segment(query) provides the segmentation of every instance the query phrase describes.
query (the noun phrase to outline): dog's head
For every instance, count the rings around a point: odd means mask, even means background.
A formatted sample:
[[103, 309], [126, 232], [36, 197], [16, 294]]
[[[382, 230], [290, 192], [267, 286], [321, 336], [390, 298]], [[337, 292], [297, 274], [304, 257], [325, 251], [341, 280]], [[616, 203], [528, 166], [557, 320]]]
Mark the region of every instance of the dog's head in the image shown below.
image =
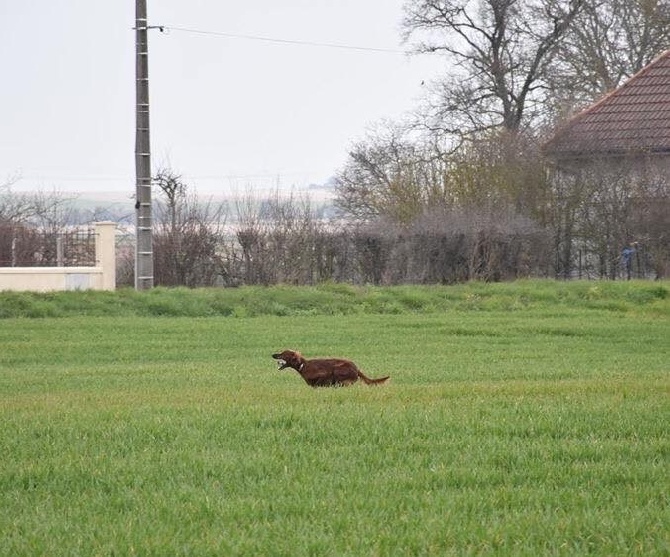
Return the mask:
[[278, 362], [278, 370], [282, 370], [286, 368], [292, 368], [299, 371], [304, 362], [304, 359], [300, 353], [300, 352], [289, 350], [285, 350], [280, 353], [272, 354], [272, 358], [276, 359]]

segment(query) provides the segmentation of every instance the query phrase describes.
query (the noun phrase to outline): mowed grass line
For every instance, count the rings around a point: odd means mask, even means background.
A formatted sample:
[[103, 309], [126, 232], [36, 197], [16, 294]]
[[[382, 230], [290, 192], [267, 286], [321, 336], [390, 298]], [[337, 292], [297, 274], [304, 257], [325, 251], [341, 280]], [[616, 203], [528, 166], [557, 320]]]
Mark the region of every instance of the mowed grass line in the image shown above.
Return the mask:
[[[424, 314], [223, 318], [73, 317], [54, 319], [6, 319], [0, 325], [0, 451], [0, 555], [576, 555], [664, 555], [670, 551], [669, 446], [670, 400], [668, 321], [665, 314], [562, 307], [558, 310], [460, 311]], [[284, 346], [303, 350], [308, 356], [335, 355], [354, 358], [369, 375], [392, 374], [392, 383], [381, 388], [309, 389], [294, 372], [277, 372], [269, 353]]]

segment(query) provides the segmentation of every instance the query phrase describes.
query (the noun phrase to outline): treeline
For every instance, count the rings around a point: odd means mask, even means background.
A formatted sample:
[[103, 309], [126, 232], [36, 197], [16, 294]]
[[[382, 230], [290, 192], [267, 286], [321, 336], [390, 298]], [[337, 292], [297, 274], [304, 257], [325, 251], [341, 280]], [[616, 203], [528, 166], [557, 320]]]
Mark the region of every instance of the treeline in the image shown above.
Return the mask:
[[[357, 221], [340, 214], [326, 218], [322, 207], [314, 205], [309, 198], [276, 192], [271, 198], [259, 198], [251, 194], [240, 197], [228, 206], [200, 200], [182, 184], [182, 194], [172, 199], [162, 196], [156, 200], [154, 230], [154, 276], [156, 285], [189, 287], [287, 284], [312, 285], [327, 282], [384, 285], [411, 284], [450, 284], [472, 280], [499, 281], [530, 277], [587, 278], [636, 278], [657, 276], [653, 258], [646, 245], [638, 244], [628, 267], [620, 251], [614, 258], [583, 245], [576, 248], [570, 274], [565, 273], [555, 230], [516, 212], [505, 205], [491, 206], [488, 210], [436, 207], [405, 223], [381, 218], [369, 221]], [[119, 267], [119, 284], [132, 285], [132, 245], [128, 245]]]
[[[226, 210], [220, 204], [200, 201], [181, 183], [179, 196], [164, 193], [156, 202], [154, 226], [154, 276], [156, 285], [178, 286], [302, 284], [309, 285], [325, 282], [340, 282], [381, 285], [415, 283], [454, 283], [469, 280], [499, 281], [532, 276], [546, 277], [554, 274], [550, 256], [550, 239], [545, 232], [530, 220], [507, 211], [489, 211], [437, 210], [407, 225], [390, 220], [356, 222], [340, 214], [324, 219], [322, 207], [315, 206], [309, 198], [277, 192], [270, 198], [261, 199], [250, 193], [240, 197]], [[132, 279], [132, 262], [129, 249], [125, 264], [120, 266], [121, 281], [130, 284]], [[164, 171], [162, 177], [169, 176], [171, 181], [180, 181], [179, 177]]]
[[[654, 278], [666, 276], [669, 250], [667, 205], [657, 202], [642, 203], [621, 195], [606, 200], [604, 186], [597, 188], [599, 201], [595, 202], [593, 191], [579, 198], [588, 200], [567, 204], [568, 197], [550, 188], [542, 196], [545, 212], [524, 213], [521, 198], [516, 208], [501, 194], [494, 202], [466, 205], [433, 198], [430, 205], [417, 205], [416, 213], [407, 210], [405, 219], [387, 215], [354, 219], [349, 212], [314, 204], [308, 197], [277, 192], [267, 199], [248, 192], [226, 204], [198, 198], [178, 176], [165, 170], [157, 179], [153, 236], [155, 285], [188, 287], [286, 284], [310, 285], [328, 282], [383, 285], [410, 284], [450, 284], [472, 280], [501, 281], [529, 277], [573, 278]], [[0, 224], [0, 259], [3, 265], [58, 265], [58, 241], [63, 242], [61, 258], [65, 265], [81, 263], [82, 243], [72, 244], [67, 240], [73, 233], [66, 204], [56, 196], [47, 221], [38, 219], [31, 210], [5, 217]], [[117, 285], [134, 285], [134, 235], [130, 232], [118, 238]], [[6, 189], [0, 192], [0, 209], [18, 206], [16, 196]], [[160, 187], [166, 177], [180, 184], [174, 191]], [[605, 184], [617, 194], [617, 181], [607, 180]], [[40, 196], [42, 206], [49, 207], [48, 196]]]

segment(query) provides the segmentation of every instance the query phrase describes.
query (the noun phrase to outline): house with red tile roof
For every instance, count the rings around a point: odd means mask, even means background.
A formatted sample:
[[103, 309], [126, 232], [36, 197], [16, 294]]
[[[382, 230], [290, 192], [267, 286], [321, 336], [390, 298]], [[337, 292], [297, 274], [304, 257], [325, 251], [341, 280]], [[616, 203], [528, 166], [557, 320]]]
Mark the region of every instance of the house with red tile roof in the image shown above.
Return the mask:
[[559, 221], [556, 244], [561, 255], [557, 267], [562, 276], [574, 276], [575, 252], [593, 250], [597, 255], [599, 270], [597, 276], [613, 278], [621, 275], [621, 254], [633, 248], [639, 260], [642, 252], [657, 277], [670, 275], [670, 51], [666, 51], [616, 89], [560, 125], [543, 149], [553, 168], [553, 180], [557, 205], [563, 212]]
[[635, 155], [639, 156], [660, 155], [664, 157], [670, 156], [670, 50], [662, 54], [622, 85], [591, 106], [580, 112], [565, 122], [545, 145], [546, 154], [557, 160], [630, 156]]

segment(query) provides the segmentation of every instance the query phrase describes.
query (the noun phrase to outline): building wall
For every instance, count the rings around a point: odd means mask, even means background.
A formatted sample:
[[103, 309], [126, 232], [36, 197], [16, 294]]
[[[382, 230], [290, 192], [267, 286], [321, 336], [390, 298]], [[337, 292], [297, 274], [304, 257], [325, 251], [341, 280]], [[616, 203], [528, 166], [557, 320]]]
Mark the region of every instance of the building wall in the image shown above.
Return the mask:
[[0, 268], [0, 290], [27, 291], [36, 291], [40, 292], [51, 291], [80, 290], [92, 289], [97, 290], [114, 290], [116, 270], [115, 241], [116, 222], [99, 222], [95, 224], [96, 242], [96, 266], [92, 267], [14, 267]]

